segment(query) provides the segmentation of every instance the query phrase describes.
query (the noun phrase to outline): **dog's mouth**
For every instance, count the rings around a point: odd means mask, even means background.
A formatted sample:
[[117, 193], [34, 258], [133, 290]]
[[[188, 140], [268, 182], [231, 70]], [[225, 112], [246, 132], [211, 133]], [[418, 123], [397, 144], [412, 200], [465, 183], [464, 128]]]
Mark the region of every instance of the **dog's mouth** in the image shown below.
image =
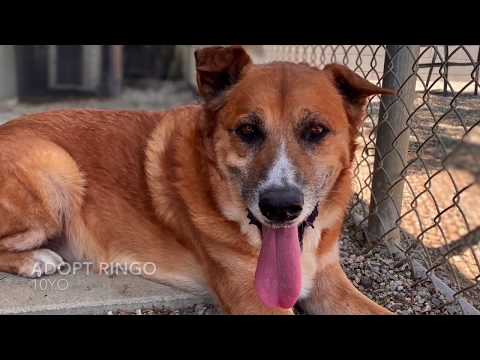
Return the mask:
[[[309, 227], [314, 228], [314, 223], [318, 215], [318, 203], [312, 212], [303, 222], [298, 225], [298, 237], [301, 249], [303, 250], [303, 239], [305, 230]], [[247, 211], [247, 216], [251, 224], [256, 226], [259, 230], [263, 237], [262, 227], [266, 226], [261, 223], [253, 214], [248, 208]]]
[[248, 216], [250, 223], [255, 225], [259, 228], [262, 238], [262, 242], [255, 275], [255, 286], [257, 293], [264, 304], [269, 307], [292, 308], [299, 298], [302, 286], [301, 257], [304, 233], [307, 227], [312, 226], [318, 214], [318, 205], [302, 224], [286, 227], [274, 228], [263, 224], [248, 210]]

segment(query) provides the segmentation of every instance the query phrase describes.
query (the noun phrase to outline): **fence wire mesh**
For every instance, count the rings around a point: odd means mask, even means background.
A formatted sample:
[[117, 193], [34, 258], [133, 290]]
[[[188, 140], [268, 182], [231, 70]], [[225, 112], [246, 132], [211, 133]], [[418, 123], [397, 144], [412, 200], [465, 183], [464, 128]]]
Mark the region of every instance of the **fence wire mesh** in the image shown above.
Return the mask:
[[[399, 91], [398, 96], [385, 98], [373, 97], [368, 104], [366, 118], [358, 140], [360, 145], [354, 161], [354, 180], [355, 194], [350, 214], [356, 224], [357, 234], [374, 240], [387, 242], [407, 260], [420, 266], [424, 271], [419, 281], [436, 279], [451, 300], [451, 304], [460, 304], [464, 313], [471, 313], [464, 305], [466, 300], [473, 311], [480, 308], [480, 126], [480, 99], [478, 95], [479, 81], [480, 46], [416, 46], [354, 45], [276, 46], [256, 47], [252, 53], [257, 62], [283, 61], [304, 62], [321, 67], [329, 63], [340, 63], [348, 66], [363, 77], [380, 86], [387, 80]], [[394, 204], [393, 220], [386, 217], [384, 203]], [[411, 64], [399, 75], [395, 63]], [[403, 122], [395, 124], [391, 120], [401, 111]], [[390, 144], [381, 144], [386, 138]], [[392, 169], [392, 156], [396, 168]], [[375, 227], [375, 221], [380, 222], [380, 226]], [[384, 185], [376, 188], [376, 182]]]

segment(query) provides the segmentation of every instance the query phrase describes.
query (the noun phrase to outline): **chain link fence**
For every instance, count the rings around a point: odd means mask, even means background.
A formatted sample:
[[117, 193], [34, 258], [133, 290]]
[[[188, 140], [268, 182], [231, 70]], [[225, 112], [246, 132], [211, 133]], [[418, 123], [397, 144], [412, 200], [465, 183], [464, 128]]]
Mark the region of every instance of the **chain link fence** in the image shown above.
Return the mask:
[[257, 63], [276, 61], [304, 62], [321, 67], [329, 63], [342, 63], [377, 85], [398, 90], [398, 96], [373, 97], [368, 104], [368, 112], [359, 139], [360, 146], [356, 154], [354, 166], [355, 195], [351, 210], [353, 238], [364, 242], [366, 246], [374, 246], [380, 242], [388, 246], [393, 257], [401, 263], [408, 260], [418, 282], [429, 281], [455, 306], [465, 314], [479, 314], [480, 306], [480, 184], [480, 117], [479, 74], [480, 46], [347, 45], [329, 46], [282, 46], [250, 46], [250, 52]]

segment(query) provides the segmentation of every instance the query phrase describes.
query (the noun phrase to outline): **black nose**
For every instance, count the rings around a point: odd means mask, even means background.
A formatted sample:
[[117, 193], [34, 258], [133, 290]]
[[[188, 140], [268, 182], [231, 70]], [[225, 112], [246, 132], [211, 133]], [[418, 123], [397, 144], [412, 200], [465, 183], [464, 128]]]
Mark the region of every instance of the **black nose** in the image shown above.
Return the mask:
[[281, 223], [293, 220], [298, 217], [302, 210], [304, 201], [303, 194], [299, 189], [291, 187], [286, 188], [274, 188], [263, 191], [260, 195], [259, 202], [259, 207], [263, 215], [270, 220], [276, 223]]

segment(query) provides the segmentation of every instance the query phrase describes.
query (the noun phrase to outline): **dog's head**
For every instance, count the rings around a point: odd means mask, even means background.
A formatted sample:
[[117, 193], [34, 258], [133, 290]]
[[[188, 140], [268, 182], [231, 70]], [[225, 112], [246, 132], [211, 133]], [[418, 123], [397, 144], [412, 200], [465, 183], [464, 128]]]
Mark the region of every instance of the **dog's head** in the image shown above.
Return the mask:
[[[365, 115], [365, 108], [369, 96], [376, 94], [390, 94], [392, 92], [373, 85], [342, 65], [332, 64], [321, 70], [306, 65], [281, 62], [254, 66], [244, 48], [234, 46], [208, 48], [196, 51], [197, 81], [200, 94], [206, 101], [207, 119], [204, 136], [207, 150], [217, 166], [230, 190], [237, 193], [246, 209], [245, 213], [262, 231], [262, 246], [257, 272], [257, 291], [267, 305], [289, 307], [298, 291], [300, 242], [303, 235], [303, 229], [328, 198], [340, 173], [351, 166], [354, 148], [354, 139]], [[274, 263], [284, 263], [284, 274], [275, 274]], [[282, 286], [296, 289], [280, 290]]]

